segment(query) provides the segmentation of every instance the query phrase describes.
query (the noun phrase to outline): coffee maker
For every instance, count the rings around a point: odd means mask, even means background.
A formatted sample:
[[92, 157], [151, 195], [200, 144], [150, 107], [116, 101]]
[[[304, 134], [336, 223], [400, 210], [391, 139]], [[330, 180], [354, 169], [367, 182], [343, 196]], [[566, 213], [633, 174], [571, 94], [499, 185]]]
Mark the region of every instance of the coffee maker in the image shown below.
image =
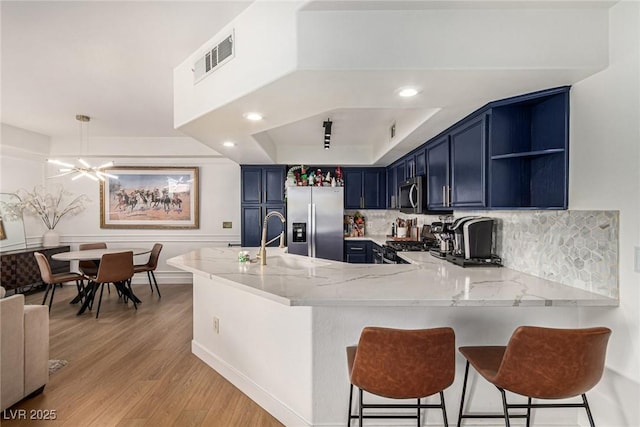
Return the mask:
[[451, 254], [453, 250], [454, 245], [453, 243], [455, 235], [451, 228], [454, 218], [450, 215], [439, 217], [440, 221], [434, 222], [431, 225], [431, 232], [435, 237], [438, 242], [438, 246], [430, 250], [430, 253], [434, 256], [440, 258], [446, 258], [447, 254]]
[[446, 258], [455, 263], [463, 266], [472, 265], [500, 265], [501, 261], [497, 256], [493, 255], [493, 231], [494, 219], [486, 217], [469, 216], [456, 219], [451, 226], [451, 230], [453, 233], [453, 249], [450, 256]]

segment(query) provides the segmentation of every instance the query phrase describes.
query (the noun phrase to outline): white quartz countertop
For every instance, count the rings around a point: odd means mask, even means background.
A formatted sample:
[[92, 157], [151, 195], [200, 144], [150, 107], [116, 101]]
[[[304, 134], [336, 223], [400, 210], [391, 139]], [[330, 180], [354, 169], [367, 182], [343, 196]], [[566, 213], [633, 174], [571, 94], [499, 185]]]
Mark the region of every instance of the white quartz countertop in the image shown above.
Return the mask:
[[[279, 248], [267, 248], [267, 266], [262, 266], [255, 259], [257, 248], [202, 248], [167, 260], [168, 264], [199, 276], [222, 282], [228, 285], [292, 306], [520, 306], [618, 306], [617, 300], [505, 268], [489, 267], [472, 267], [464, 268], [436, 258], [424, 252], [408, 252], [398, 253], [412, 264], [351, 264], [290, 254]], [[238, 250], [248, 250], [253, 262], [238, 262]]]

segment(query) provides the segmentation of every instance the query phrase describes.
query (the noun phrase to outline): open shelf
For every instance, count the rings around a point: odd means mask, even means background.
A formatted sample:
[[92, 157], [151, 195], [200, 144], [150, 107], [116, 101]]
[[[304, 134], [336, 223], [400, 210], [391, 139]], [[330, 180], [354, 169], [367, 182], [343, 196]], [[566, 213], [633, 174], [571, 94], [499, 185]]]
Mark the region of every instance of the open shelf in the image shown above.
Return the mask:
[[510, 99], [508, 103], [501, 103], [491, 109], [491, 118], [489, 144], [489, 207], [495, 209], [533, 209], [539, 207], [546, 209], [566, 209], [568, 205], [568, 161], [569, 111], [569, 88], [565, 87], [537, 93], [533, 96]]
[[550, 149], [534, 151], [524, 152], [519, 152], [500, 155], [495, 155], [491, 157], [491, 160], [495, 160], [515, 158], [530, 157], [537, 157], [542, 156], [559, 153], [563, 153], [565, 151], [564, 148], [559, 148], [555, 149]]

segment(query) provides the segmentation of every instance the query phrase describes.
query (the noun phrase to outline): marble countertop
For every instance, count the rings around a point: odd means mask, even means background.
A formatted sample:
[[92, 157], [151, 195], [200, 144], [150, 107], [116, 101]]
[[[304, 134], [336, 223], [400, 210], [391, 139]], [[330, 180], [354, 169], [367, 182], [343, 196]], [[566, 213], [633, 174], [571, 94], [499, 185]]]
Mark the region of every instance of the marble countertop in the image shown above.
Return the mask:
[[387, 241], [392, 239], [391, 237], [384, 235], [365, 235], [367, 236], [359, 237], [345, 237], [344, 239], [345, 241], [362, 240], [366, 240], [371, 241], [379, 245], [380, 246], [384, 245]]
[[[287, 249], [267, 248], [267, 266], [262, 266], [255, 259], [257, 248], [222, 248], [202, 248], [167, 260], [168, 264], [199, 276], [223, 282], [230, 286], [291, 306], [490, 306], [618, 306], [618, 300], [505, 268], [487, 267], [463, 268], [436, 258], [424, 252], [403, 252], [399, 254], [411, 264], [351, 264], [290, 254], [285, 253]], [[247, 250], [254, 261], [241, 263], [237, 256], [239, 250]]]

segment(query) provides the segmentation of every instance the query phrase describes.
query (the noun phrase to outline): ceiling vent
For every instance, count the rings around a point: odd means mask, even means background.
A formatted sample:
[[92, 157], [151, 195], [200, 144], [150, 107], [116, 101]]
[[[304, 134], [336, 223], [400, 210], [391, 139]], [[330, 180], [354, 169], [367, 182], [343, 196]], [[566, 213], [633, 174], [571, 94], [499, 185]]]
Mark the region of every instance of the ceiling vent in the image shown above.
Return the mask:
[[211, 49], [206, 51], [196, 62], [193, 67], [194, 77], [194, 84], [195, 84], [216, 70], [222, 65], [231, 60], [235, 55], [233, 32]]

